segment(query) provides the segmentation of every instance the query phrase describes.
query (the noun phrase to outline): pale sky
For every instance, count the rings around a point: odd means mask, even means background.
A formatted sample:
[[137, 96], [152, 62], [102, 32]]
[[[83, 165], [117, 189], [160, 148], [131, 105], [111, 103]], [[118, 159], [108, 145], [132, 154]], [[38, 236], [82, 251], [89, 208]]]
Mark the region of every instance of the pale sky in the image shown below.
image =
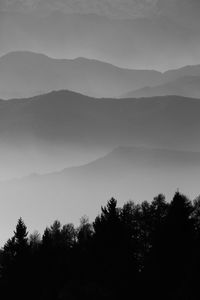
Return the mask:
[[200, 0], [195, 0], [0, 0], [0, 56], [13, 51], [21, 51], [25, 50], [43, 53], [55, 58], [61, 58], [72, 59], [80, 56], [109, 62], [120, 67], [135, 69], [154, 69], [163, 71], [188, 65], [200, 63]]
[[54, 10], [61, 10], [67, 13], [93, 13], [110, 17], [124, 18], [128, 18], [144, 16], [154, 13], [157, 9], [157, 0], [94, 0], [1, 0], [1, 10], [8, 11], [35, 11], [41, 9], [47, 12]]
[[93, 13], [109, 17], [120, 18], [130, 18], [151, 16], [160, 15], [164, 15], [172, 17], [181, 22], [187, 24], [191, 21], [191, 24], [198, 23], [200, 8], [200, 0], [0, 0], [0, 11], [21, 11], [25, 12], [36, 11], [42, 11], [44, 14], [54, 10], [59, 10], [66, 13]]
[[144, 17], [154, 17], [160, 15], [169, 17], [187, 26], [199, 26], [200, 24], [199, 18], [200, 6], [200, 0], [0, 0], [0, 11], [38, 12], [46, 14], [56, 10], [59, 10], [66, 13], [81, 13], [85, 14], [92, 13], [109, 17], [122, 19]]

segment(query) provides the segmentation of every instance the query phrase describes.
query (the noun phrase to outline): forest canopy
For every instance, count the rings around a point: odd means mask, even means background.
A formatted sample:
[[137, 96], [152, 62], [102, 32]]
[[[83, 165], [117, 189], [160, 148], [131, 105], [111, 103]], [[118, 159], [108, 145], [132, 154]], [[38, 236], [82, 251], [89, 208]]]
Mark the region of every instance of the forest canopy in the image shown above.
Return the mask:
[[150, 202], [145, 201], [140, 204], [136, 204], [132, 201], [126, 203], [121, 207], [117, 207], [117, 201], [113, 198], [108, 201], [106, 206], [101, 208], [101, 212], [96, 218], [94, 222], [90, 223], [87, 217], [81, 217], [80, 225], [76, 228], [72, 223], [62, 225], [57, 219], [51, 226], [46, 228], [41, 236], [37, 231], [29, 234], [22, 218], [18, 220], [13, 236], [8, 240], [1, 250], [0, 255], [0, 286], [3, 299], [50, 299], [54, 300], [75, 299], [127, 299], [131, 294], [133, 299], [145, 299], [150, 296], [156, 299], [198, 299], [198, 280], [200, 272], [200, 197], [193, 202], [177, 191], [171, 202], [167, 202], [164, 195], [160, 194]]

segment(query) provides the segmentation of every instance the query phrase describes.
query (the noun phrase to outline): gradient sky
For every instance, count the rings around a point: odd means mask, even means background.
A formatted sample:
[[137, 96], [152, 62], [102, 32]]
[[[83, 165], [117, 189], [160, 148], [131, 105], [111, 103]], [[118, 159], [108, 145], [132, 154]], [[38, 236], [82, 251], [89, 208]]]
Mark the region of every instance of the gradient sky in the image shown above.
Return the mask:
[[121, 67], [132, 68], [165, 70], [180, 67], [184, 65], [200, 64], [200, 22], [199, 18], [200, 6], [200, 0], [77, 0], [0, 0], [0, 56], [8, 52], [19, 50], [26, 50], [44, 53], [56, 58], [74, 58], [79, 56], [106, 61]]
[[155, 12], [157, 9], [157, 0], [101, 0], [1, 0], [1, 10], [8, 11], [36, 11], [42, 9], [47, 12], [54, 10], [61, 10], [67, 13], [93, 13], [101, 15], [105, 15], [110, 17], [125, 18], [129, 18], [141, 16]]
[[152, 16], [161, 15], [172, 17], [180, 22], [188, 25], [199, 26], [200, 22], [199, 17], [200, 4], [199, 0], [1, 0], [0, 5], [0, 11], [12, 11], [35, 12], [40, 10], [44, 13], [56, 10], [60, 10], [69, 13], [93, 13], [110, 17], [121, 18], [152, 17]]

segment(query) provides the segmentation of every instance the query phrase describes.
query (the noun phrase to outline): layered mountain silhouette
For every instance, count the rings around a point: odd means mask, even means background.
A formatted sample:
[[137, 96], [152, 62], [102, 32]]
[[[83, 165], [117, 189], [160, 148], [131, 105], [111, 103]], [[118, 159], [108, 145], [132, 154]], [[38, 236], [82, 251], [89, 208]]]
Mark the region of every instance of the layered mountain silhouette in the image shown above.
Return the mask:
[[122, 97], [129, 98], [152, 97], [158, 96], [175, 95], [183, 96], [185, 97], [200, 98], [200, 76], [190, 76], [186, 77], [185, 75], [185, 77], [181, 77], [171, 82], [170, 82], [153, 87], [145, 87], [141, 89], [135, 90], [126, 94]]
[[[119, 147], [107, 155], [88, 164], [78, 167], [65, 169], [59, 172], [43, 175], [33, 175], [20, 179], [7, 182], [0, 182], [0, 188], [1, 198], [5, 200], [4, 213], [12, 206], [12, 213], [8, 214], [9, 218], [15, 219], [20, 214], [31, 221], [29, 222], [31, 227], [36, 228], [36, 224], [44, 224], [44, 219], [47, 224], [59, 216], [62, 222], [66, 221], [78, 223], [80, 215], [87, 214], [92, 220], [99, 211], [99, 205], [106, 202], [110, 197], [114, 196], [122, 203], [131, 199], [137, 201], [153, 199], [157, 192], [164, 192], [169, 198], [177, 188], [186, 193], [191, 197], [197, 196], [198, 192], [198, 183], [200, 172], [200, 153], [138, 147]], [[38, 211], [38, 202], [40, 208]]]
[[48, 171], [70, 165], [78, 164], [92, 160], [121, 145], [140, 146], [196, 151], [200, 151], [200, 143], [199, 138], [200, 122], [199, 118], [200, 102], [196, 99], [175, 96], [134, 99], [96, 99], [72, 92], [66, 91], [59, 91], [27, 99], [19, 99], [0, 102], [0, 145], [1, 175], [5, 174], [10, 168], [10, 174], [23, 173]]
[[197, 117], [200, 105], [199, 100], [181, 97], [158, 97], [146, 99], [96, 99], [72, 92], [66, 91], [57, 91], [27, 99], [19, 99], [0, 102], [0, 128], [1, 140], [8, 141], [16, 141], [16, 143], [30, 143], [32, 139], [49, 142], [65, 143], [83, 143], [91, 145], [109, 144], [113, 146], [118, 145], [124, 145], [128, 143], [147, 143], [158, 146], [175, 146], [181, 148], [200, 149], [198, 137], [199, 127], [200, 122]]
[[81, 58], [70, 60], [62, 59], [64, 60], [53, 59], [42, 54], [27, 52], [12, 52], [0, 58], [0, 97], [3, 98], [28, 97], [54, 90], [66, 89], [71, 90], [95, 97], [115, 97], [133, 88], [136, 89], [140, 88], [146, 85], [154, 85], [159, 81], [160, 73], [156, 71], [146, 70], [135, 70], [121, 69], [110, 64], [98, 61]]
[[[30, 230], [36, 229], [43, 230], [42, 226], [52, 223], [57, 218], [64, 224], [71, 222], [77, 224], [80, 217], [86, 214], [92, 219], [97, 215], [100, 207], [112, 197], [116, 198], [120, 203], [130, 200], [151, 200], [158, 193], [164, 193], [170, 200], [177, 188], [191, 198], [198, 196], [200, 171], [200, 117], [200, 30], [199, 13], [200, 5], [197, 0], [130, 0], [126, 1], [102, 0], [68, 1], [0, 0], [0, 177], [0, 201], [2, 209], [0, 216], [1, 240], [11, 235], [7, 231], [14, 227], [15, 220], [21, 216], [30, 226]], [[21, 260], [21, 247], [13, 248], [13, 239], [7, 244], [9, 257], [9, 246], [15, 260], [18, 249], [20, 254], [13, 266], [17, 267]], [[95, 285], [86, 286], [85, 293], [89, 289], [97, 291]], [[161, 270], [155, 268], [154, 280]], [[1, 284], [7, 289], [7, 280]], [[19, 288], [27, 283], [22, 280]], [[126, 279], [122, 288], [126, 291]], [[149, 276], [148, 266], [145, 278]], [[139, 282], [143, 276], [140, 271]], [[13, 279], [17, 273], [13, 273], [11, 269]], [[5, 279], [8, 274], [5, 268]], [[142, 270], [143, 262], [138, 270]], [[59, 264], [57, 260], [55, 270]], [[12, 267], [8, 262], [8, 268]]]
[[180, 69], [168, 71], [164, 73], [152, 70], [137, 70], [123, 69], [107, 63], [83, 58], [79, 58], [71, 60], [61, 59], [54, 59], [42, 54], [27, 52], [13, 52], [0, 57], [0, 97], [5, 99], [29, 97], [49, 92], [53, 90], [60, 90], [65, 89], [77, 92], [93, 97], [116, 97], [131, 98], [146, 97], [168, 95], [178, 95], [188, 97], [194, 97], [198, 98], [200, 94], [199, 91], [200, 66], [188, 66]]
[[160, 96], [173, 95], [177, 95], [186, 97], [199, 98], [200, 96], [199, 88], [200, 74], [200, 65], [190, 65], [192, 66], [187, 66], [177, 69], [170, 70], [162, 73], [160, 77], [160, 81], [153, 87], [149, 85], [137, 90], [134, 89], [120, 96], [123, 98], [132, 98], [149, 97]]

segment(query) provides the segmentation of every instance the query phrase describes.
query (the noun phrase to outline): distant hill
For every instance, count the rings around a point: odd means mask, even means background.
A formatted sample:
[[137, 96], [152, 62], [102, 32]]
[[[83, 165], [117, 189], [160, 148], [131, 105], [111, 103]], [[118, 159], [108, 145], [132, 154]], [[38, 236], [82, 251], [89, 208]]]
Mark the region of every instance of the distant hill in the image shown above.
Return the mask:
[[194, 150], [200, 150], [200, 143], [198, 137], [200, 122], [198, 116], [200, 105], [198, 100], [176, 96], [158, 97], [135, 99], [97, 99], [81, 95], [77, 93], [66, 91], [57, 91], [27, 99], [18, 99], [0, 102], [0, 132], [1, 140], [14, 141], [18, 142], [29, 143], [33, 138], [41, 141], [63, 143], [68, 142], [100, 145], [105, 144], [109, 144], [113, 146], [122, 145], [129, 143], [140, 143], [165, 147], [175, 146], [182, 149], [188, 147]]
[[195, 76], [198, 77], [200, 76], [200, 66], [199, 64], [197, 65], [191, 65], [185, 66], [181, 68], [169, 70], [163, 73], [165, 75], [163, 76], [165, 81], [173, 81], [179, 78]]
[[83, 58], [78, 58], [73, 60], [59, 59], [54, 59], [42, 54], [27, 52], [12, 52], [0, 57], [0, 98], [6, 99], [30, 97], [50, 92], [53, 90], [70, 90], [84, 94], [92, 97], [103, 98], [113, 97], [132, 98], [168, 95], [177, 95], [191, 97], [199, 97], [199, 89], [200, 66], [189, 66], [175, 70], [171, 70], [164, 73], [152, 70], [137, 70], [123, 69], [107, 63]]
[[[21, 216], [29, 221], [30, 230], [38, 229], [37, 224], [50, 224], [55, 219], [59, 218], [63, 223], [70, 222], [78, 223], [80, 216], [86, 214], [93, 218], [98, 213], [100, 206], [113, 196], [119, 199], [120, 203], [133, 199], [137, 201], [142, 200], [151, 200], [157, 193], [162, 192], [171, 197], [177, 188], [192, 197], [196, 197], [199, 192], [200, 162], [200, 142], [199, 138], [200, 126], [200, 101], [196, 99], [172, 96], [132, 99], [96, 99], [72, 92], [66, 91], [60, 91], [25, 99], [18, 99], [0, 102], [0, 178], [4, 179], [34, 173], [38, 174], [19, 179], [0, 183], [0, 197], [3, 209], [1, 220], [6, 216], [6, 223], [14, 225], [15, 221]], [[50, 174], [43, 175], [45, 171]]]
[[0, 182], [0, 192], [2, 201], [5, 201], [4, 208], [6, 214], [12, 206], [12, 219], [16, 220], [19, 215], [23, 215], [25, 219], [32, 220], [29, 224], [31, 228], [38, 228], [36, 224], [50, 224], [54, 219], [59, 218], [63, 223], [70, 222], [78, 223], [80, 216], [87, 214], [92, 221], [100, 209], [100, 206], [113, 196], [118, 200], [120, 204], [131, 199], [135, 201], [150, 200], [160, 192], [165, 193], [168, 200], [178, 188], [183, 192], [193, 198], [197, 196], [199, 192], [200, 160], [200, 153], [177, 151], [172, 151], [164, 149], [156, 149], [140, 147], [120, 147], [111, 152], [107, 155], [88, 164], [73, 168], [67, 168], [62, 171], [44, 175], [33, 175], [22, 179], [5, 182]]
[[132, 98], [149, 97], [160, 96], [173, 95], [177, 95], [185, 97], [199, 98], [200, 92], [199, 84], [200, 80], [200, 65], [190, 65], [192, 66], [187, 66], [177, 69], [170, 70], [163, 73], [160, 77], [159, 82], [153, 86], [147, 85], [139, 89], [133, 89], [128, 92], [121, 95], [121, 98]]
[[[67, 58], [84, 57], [110, 62], [115, 65], [133, 69], [153, 69], [164, 70], [174, 68], [188, 64], [195, 64], [200, 61], [199, 48], [199, 43], [200, 39], [199, 28], [193, 28], [191, 17], [188, 26], [183, 25], [186, 19], [186, 15], [179, 12], [180, 19], [160, 14], [152, 18], [150, 17], [139, 16], [133, 19], [121, 19], [111, 18], [93, 13], [88, 14], [72, 13], [65, 13], [62, 9], [46, 12], [41, 8], [37, 13], [27, 13], [20, 11], [4, 11], [0, 12], [1, 43], [0, 55], [13, 51], [25, 50], [47, 54], [51, 57]], [[176, 9], [181, 11], [182, 3]]]
[[[200, 76], [190, 76], [186, 77], [181, 77], [173, 81], [153, 87], [145, 87], [141, 89], [130, 92], [122, 96], [125, 98], [130, 98], [151, 97], [160, 96], [173, 95], [177, 95], [186, 97], [199, 98], [200, 98]], [[172, 78], [174, 74], [172, 72]]]
[[49, 171], [71, 165], [77, 165], [94, 159], [119, 146], [141, 146], [196, 151], [200, 151], [200, 143], [199, 139], [200, 125], [199, 113], [200, 109], [200, 102], [196, 99], [173, 96], [135, 99], [98, 99], [92, 98], [68, 91], [59, 91], [27, 99], [19, 99], [0, 102], [0, 150], [1, 176], [5, 176], [10, 168], [10, 174], [17, 174], [42, 171]]
[[159, 80], [161, 72], [147, 70], [135, 70], [121, 69], [110, 64], [94, 60], [79, 58], [72, 60], [65, 60], [53, 59], [44, 55], [30, 52], [12, 52], [0, 58], [0, 97], [5, 99], [27, 97], [45, 93], [54, 90], [59, 90], [66, 89], [75, 91], [87, 95], [95, 97], [117, 97], [131, 89], [137, 89], [147, 85], [155, 85]]

